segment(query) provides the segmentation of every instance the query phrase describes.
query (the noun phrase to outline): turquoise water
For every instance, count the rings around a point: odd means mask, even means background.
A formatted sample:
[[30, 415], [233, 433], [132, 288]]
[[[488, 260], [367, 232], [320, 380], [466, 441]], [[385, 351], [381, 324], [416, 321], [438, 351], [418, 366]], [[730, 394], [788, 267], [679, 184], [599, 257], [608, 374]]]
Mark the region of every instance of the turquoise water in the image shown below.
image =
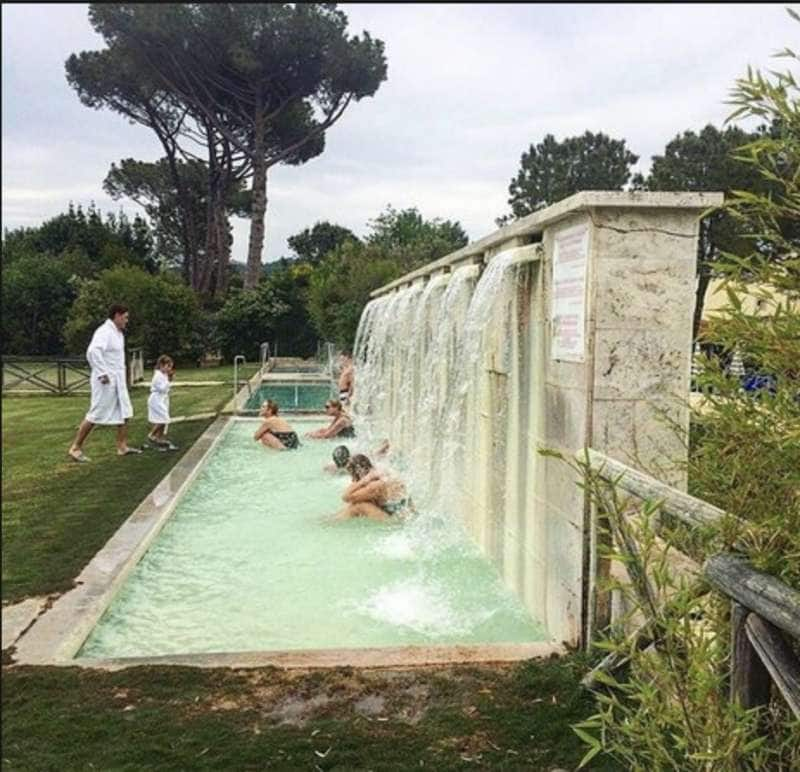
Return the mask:
[[[544, 629], [532, 620], [516, 598], [502, 586], [498, 574], [451, 521], [422, 513], [413, 522], [384, 524], [360, 519], [332, 522], [329, 517], [339, 509], [347, 478], [321, 471], [337, 442], [306, 440], [300, 450], [280, 453], [268, 450], [251, 440], [256, 421], [235, 422], [221, 439], [205, 467], [182, 498], [170, 520], [125, 583], [83, 647], [80, 656], [105, 657], [291, 649], [535, 641], [547, 638]], [[307, 419], [291, 421], [299, 435], [324, 423]]]
[[332, 388], [330, 384], [262, 384], [248, 399], [244, 409], [251, 410], [257, 410], [265, 400], [271, 399], [278, 403], [281, 410], [285, 412], [300, 411], [322, 411], [326, 401], [332, 397]]

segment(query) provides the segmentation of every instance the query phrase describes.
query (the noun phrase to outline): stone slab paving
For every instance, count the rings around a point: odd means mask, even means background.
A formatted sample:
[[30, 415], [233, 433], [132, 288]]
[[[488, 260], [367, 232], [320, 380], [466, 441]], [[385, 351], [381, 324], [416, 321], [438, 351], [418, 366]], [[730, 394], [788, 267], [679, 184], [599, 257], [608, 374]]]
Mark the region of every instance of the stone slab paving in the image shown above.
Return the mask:
[[2, 650], [12, 646], [22, 633], [41, 612], [45, 605], [47, 598], [34, 597], [2, 608]]

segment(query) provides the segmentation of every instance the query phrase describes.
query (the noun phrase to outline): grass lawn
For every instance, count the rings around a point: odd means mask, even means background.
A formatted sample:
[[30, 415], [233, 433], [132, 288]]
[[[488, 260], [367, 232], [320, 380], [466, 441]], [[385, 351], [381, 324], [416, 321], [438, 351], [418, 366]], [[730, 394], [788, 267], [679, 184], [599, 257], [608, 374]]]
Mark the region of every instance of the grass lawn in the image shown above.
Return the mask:
[[[3, 449], [2, 562], [2, 599], [6, 601], [67, 590], [78, 573], [207, 426], [209, 421], [179, 423], [170, 428], [169, 437], [181, 450], [171, 453], [146, 452], [140, 456], [116, 457], [113, 427], [97, 427], [84, 445], [91, 464], [75, 464], [65, 453], [88, 407], [88, 396], [33, 396], [4, 397], [2, 416]], [[232, 396], [227, 386], [174, 388], [171, 398], [171, 410], [174, 415], [218, 411]], [[134, 408], [129, 437], [131, 445], [141, 445], [148, 431], [146, 402], [149, 391], [134, 389], [131, 394]]]
[[[248, 670], [138, 667], [111, 673], [76, 668], [14, 667], [5, 651], [2, 678], [2, 768], [25, 770], [262, 770], [337, 770], [473, 769], [528, 770], [574, 769], [586, 750], [569, 726], [593, 712], [592, 700], [577, 685], [588, 666], [581, 656], [509, 666], [459, 667], [370, 672], [346, 668], [313, 672], [285, 672], [271, 668]], [[3, 399], [3, 601], [67, 590], [81, 569], [206, 427], [208, 420], [174, 425], [169, 434], [182, 450], [119, 458], [114, 455], [113, 430], [96, 430], [85, 447], [93, 463], [81, 465], [66, 460], [65, 450], [88, 405], [86, 397], [30, 396]], [[228, 386], [175, 389], [174, 414], [217, 409], [230, 398]], [[146, 430], [145, 391], [133, 393], [135, 413], [130, 435], [133, 443], [142, 442]], [[599, 761], [589, 769], [617, 769], [609, 761]]]
[[[176, 382], [187, 381], [223, 381], [227, 384], [233, 384], [233, 366], [229, 364], [203, 368], [177, 365], [175, 378]], [[239, 381], [241, 382], [246, 378], [251, 378], [259, 369], [260, 363], [246, 363], [239, 366]], [[152, 370], [146, 370], [145, 376], [148, 383], [152, 375]]]

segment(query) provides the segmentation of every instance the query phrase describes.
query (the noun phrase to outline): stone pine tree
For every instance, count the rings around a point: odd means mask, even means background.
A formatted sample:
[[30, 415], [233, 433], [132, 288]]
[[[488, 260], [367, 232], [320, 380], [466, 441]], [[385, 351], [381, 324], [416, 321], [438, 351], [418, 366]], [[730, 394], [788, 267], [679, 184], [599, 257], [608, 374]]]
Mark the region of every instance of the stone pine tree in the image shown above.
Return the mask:
[[[178, 177], [183, 183], [183, 191], [178, 190], [168, 158], [163, 158], [156, 162], [147, 162], [128, 158], [112, 164], [103, 184], [104, 190], [114, 199], [128, 198], [142, 207], [153, 225], [159, 258], [167, 265], [180, 267], [182, 271], [188, 271], [184, 252], [183, 227], [190, 228], [190, 242], [196, 244], [201, 263], [205, 256], [201, 246], [204, 242], [208, 203], [208, 165], [202, 161], [191, 159], [187, 161], [177, 160]], [[249, 216], [248, 195], [243, 189], [244, 183], [240, 179], [232, 185], [226, 197], [223, 216], [226, 230], [230, 231], [229, 214], [244, 217]]]
[[[729, 195], [734, 190], [767, 193], [770, 183], [751, 165], [736, 158], [737, 149], [775, 131], [776, 127], [769, 128], [763, 127], [754, 132], [747, 132], [735, 125], [721, 130], [709, 124], [698, 132], [686, 131], [671, 140], [662, 155], [653, 156], [651, 170], [647, 178], [637, 174], [633, 181], [634, 188], [652, 191], [720, 191]], [[698, 244], [696, 299], [693, 329], [696, 338], [700, 327], [707, 288], [715, 273], [715, 265], [725, 252], [741, 252], [750, 237], [725, 209], [719, 209], [701, 219]]]
[[166, 165], [176, 191], [177, 205], [175, 213], [177, 219], [186, 281], [194, 288], [198, 289], [196, 280], [199, 243], [191, 224], [192, 208], [188, 186], [178, 168], [181, 156], [180, 139], [186, 130], [187, 113], [176, 100], [138, 65], [132, 52], [118, 42], [102, 51], [87, 51], [70, 55], [65, 65], [67, 82], [77, 93], [82, 103], [95, 109], [108, 108], [121, 114], [132, 122], [148, 127], [156, 136], [164, 149]]
[[249, 163], [252, 186], [251, 221], [245, 287], [255, 286], [260, 274], [265, 230], [267, 172], [278, 163], [300, 164], [322, 153], [326, 130], [339, 120], [351, 102], [373, 95], [387, 75], [383, 43], [364, 32], [361, 37], [347, 35], [347, 16], [333, 4], [212, 4], [94, 4], [90, 7], [95, 26], [108, 40], [123, 35], [135, 46], [151, 75], [195, 114], [201, 114], [219, 138], [229, 144], [231, 155]]
[[596, 134], [586, 131], [583, 135], [572, 137], [559, 141], [550, 133], [537, 145], [531, 144], [528, 150], [522, 153], [519, 170], [510, 183], [508, 203], [512, 213], [498, 218], [497, 224], [502, 225], [511, 220], [522, 217], [552, 204], [577, 192], [585, 190], [621, 190], [631, 178], [631, 168], [639, 158], [629, 150], [624, 139], [614, 139], [601, 132]]
[[327, 221], [317, 222], [312, 228], [307, 228], [287, 239], [287, 243], [299, 259], [313, 264], [318, 263], [329, 253], [346, 241], [358, 242], [359, 240], [351, 230]]

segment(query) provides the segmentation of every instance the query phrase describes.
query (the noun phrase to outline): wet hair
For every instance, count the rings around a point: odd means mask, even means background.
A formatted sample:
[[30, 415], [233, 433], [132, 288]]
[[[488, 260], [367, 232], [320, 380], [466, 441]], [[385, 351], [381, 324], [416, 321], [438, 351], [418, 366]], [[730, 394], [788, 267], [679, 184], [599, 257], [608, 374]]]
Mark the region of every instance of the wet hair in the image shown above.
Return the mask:
[[113, 303], [109, 307], [108, 314], [108, 318], [112, 320], [118, 315], [123, 314], [128, 312], [128, 307], [122, 304]]
[[358, 454], [351, 457], [346, 466], [347, 471], [352, 475], [355, 480], [359, 480], [365, 476], [372, 468], [372, 464], [368, 457], [362, 454]]
[[278, 403], [272, 400], [267, 400], [262, 404], [262, 408], [266, 406], [266, 409], [274, 415], [278, 415], [279, 407]]
[[349, 450], [346, 446], [342, 445], [334, 449], [332, 456], [334, 464], [340, 469], [346, 466], [350, 458], [350, 454]]
[[331, 399], [326, 403], [326, 407], [332, 407], [339, 411], [343, 410], [342, 409], [342, 403], [338, 400]]
[[162, 355], [157, 358], [156, 364], [156, 368], [160, 368], [165, 365], [174, 365], [173, 359], [168, 355]]
[[348, 358], [352, 358], [352, 352], [348, 349], [346, 349], [341, 352], [341, 356]]

